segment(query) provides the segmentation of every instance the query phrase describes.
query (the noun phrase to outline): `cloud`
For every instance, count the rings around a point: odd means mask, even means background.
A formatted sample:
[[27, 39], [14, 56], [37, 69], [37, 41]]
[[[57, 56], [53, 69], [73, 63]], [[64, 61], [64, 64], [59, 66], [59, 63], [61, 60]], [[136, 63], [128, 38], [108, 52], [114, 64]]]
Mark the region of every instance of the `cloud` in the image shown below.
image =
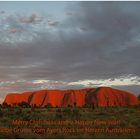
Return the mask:
[[20, 33], [25, 32], [25, 30], [16, 28], [13, 28], [8, 31], [11, 33]]
[[59, 22], [57, 21], [50, 21], [49, 19], [48, 24], [49, 26], [53, 26], [54, 27], [59, 25]]
[[[15, 84], [6, 83], [5, 86], [1, 85], [1, 93], [6, 93], [10, 91], [20, 91], [33, 90], [43, 88], [81, 88], [84, 86], [98, 86], [102, 85], [122, 88], [123, 89], [129, 89], [128, 86], [137, 94], [139, 90], [139, 85], [140, 69], [139, 65], [140, 55], [139, 56], [140, 48], [140, 16], [139, 14], [140, 4], [136, 2], [78, 2], [74, 3], [75, 9], [70, 3], [68, 6], [68, 11], [73, 11], [73, 16], [67, 16], [59, 23], [57, 19], [51, 20], [52, 26], [58, 26], [54, 31], [53, 28], [48, 27], [48, 18], [44, 16], [42, 21], [37, 20], [38, 16], [27, 16], [29, 15], [21, 16], [22, 15], [6, 17], [0, 23], [1, 27], [0, 40], [0, 78], [3, 82], [6, 81], [15, 82]], [[6, 33], [11, 29], [19, 29], [26, 30], [26, 32], [17, 32], [13, 34]], [[24, 80], [24, 82], [17, 82], [17, 80]], [[139, 77], [135, 79], [131, 79], [131, 78]], [[24, 19], [23, 21], [18, 19]]]
[[66, 15], [70, 16], [73, 15], [73, 12], [66, 12]]
[[116, 78], [112, 80], [113, 79], [107, 79], [103, 80], [105, 79], [91, 80], [84, 80], [73, 82], [68, 83], [68, 85], [80, 85], [86, 87], [93, 87], [97, 85], [98, 86], [111, 86], [109, 87], [118, 86], [134, 86], [132, 85], [139, 86], [140, 84], [140, 77], [132, 76], [128, 76], [126, 77], [122, 77]]
[[33, 15], [21, 17], [20, 20], [21, 22], [26, 23], [38, 23], [42, 22], [42, 18], [36, 14], [31, 14]]
[[34, 80], [33, 83], [35, 84], [39, 84], [48, 83], [50, 81], [48, 80]]
[[6, 43], [11, 43], [15, 44], [23, 42], [30, 42], [37, 37], [40, 32], [46, 32], [45, 20], [43, 22], [43, 18], [40, 16], [36, 14], [31, 14], [30, 16], [26, 15], [22, 16], [24, 15], [20, 13], [18, 14], [8, 14], [2, 17], [1, 21], [0, 22], [1, 29], [0, 30], [1, 34], [0, 35], [0, 40], [3, 44]]
[[0, 10], [0, 14], [5, 14], [5, 11], [3, 9], [1, 12]]

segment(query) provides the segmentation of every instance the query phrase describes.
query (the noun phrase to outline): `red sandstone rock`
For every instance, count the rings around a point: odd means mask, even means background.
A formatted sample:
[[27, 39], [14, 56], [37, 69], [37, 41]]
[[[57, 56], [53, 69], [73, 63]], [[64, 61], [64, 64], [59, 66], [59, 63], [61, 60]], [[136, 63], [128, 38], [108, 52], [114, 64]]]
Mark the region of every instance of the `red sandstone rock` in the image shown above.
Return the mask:
[[85, 105], [85, 96], [88, 90], [83, 90], [85, 89], [81, 90], [69, 90], [65, 91], [65, 94], [63, 99], [62, 106], [63, 106], [73, 105], [71, 106], [75, 105], [80, 106], [81, 107]]
[[5, 99], [4, 102], [10, 105], [17, 104], [23, 102], [29, 102], [29, 96], [33, 93], [31, 92], [27, 92], [20, 94], [14, 93], [8, 94]]
[[58, 90], [47, 90], [46, 97], [42, 106], [48, 105], [49, 104], [54, 107], [58, 106], [58, 107], [62, 106], [62, 104], [64, 96], [64, 91]]
[[102, 88], [97, 88], [96, 90], [92, 92], [88, 95], [87, 94], [87, 99], [89, 100], [86, 100], [87, 104], [92, 104], [92, 105], [105, 107], [106, 106], [123, 106], [134, 105], [139, 104], [138, 101], [137, 97], [132, 94], [131, 93], [119, 90], [110, 88], [108, 87], [100, 87]]
[[26, 92], [22, 93], [20, 98], [20, 102], [28, 102], [29, 104], [29, 100], [30, 96], [34, 93], [32, 92]]
[[11, 105], [20, 103], [21, 102], [26, 102], [30, 104], [31, 105], [35, 105], [44, 107], [46, 105], [50, 104], [55, 107], [58, 106], [58, 107], [72, 105], [76, 105], [81, 107], [85, 105], [85, 104], [89, 105], [106, 107], [104, 106], [121, 106], [134, 105], [139, 104], [139, 101], [138, 101], [136, 96], [131, 93], [120, 90], [115, 89], [107, 87], [101, 87], [99, 88], [92, 88], [76, 90], [44, 90], [32, 92], [26, 92], [21, 94], [11, 93], [13, 94], [8, 94], [5, 99], [4, 102]]
[[44, 99], [45, 101], [46, 94], [46, 90], [40, 90], [42, 91], [38, 91], [34, 92], [34, 94], [31, 100], [30, 105], [42, 106]]
[[8, 94], [5, 99], [4, 102], [5, 103], [10, 104], [8, 105], [12, 105], [18, 103], [18, 97], [19, 99], [21, 95], [20, 94], [12, 93], [10, 94]]

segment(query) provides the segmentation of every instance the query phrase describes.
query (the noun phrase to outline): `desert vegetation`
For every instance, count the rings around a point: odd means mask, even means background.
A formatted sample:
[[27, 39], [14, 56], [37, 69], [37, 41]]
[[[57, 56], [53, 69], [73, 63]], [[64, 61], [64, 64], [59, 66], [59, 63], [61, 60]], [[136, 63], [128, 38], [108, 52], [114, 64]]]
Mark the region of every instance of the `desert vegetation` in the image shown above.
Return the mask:
[[138, 96], [138, 100], [140, 101], [140, 93]]
[[[22, 102], [22, 103], [11, 106], [5, 103], [1, 105], [0, 106], [0, 138], [140, 138], [140, 106], [138, 105], [123, 107], [107, 107], [89, 106], [85, 105], [84, 107], [78, 107], [75, 103], [73, 106], [69, 105], [66, 107], [53, 107], [49, 104], [43, 107], [40, 107], [35, 105], [31, 106], [28, 104], [24, 102]], [[96, 124], [84, 125], [80, 123], [75, 125], [69, 124], [63, 125], [59, 124], [39, 124], [37, 123], [25, 125], [20, 124], [14, 125], [12, 124], [13, 120], [29, 121], [33, 120], [40, 121], [44, 120], [49, 121], [76, 121], [74, 120], [81, 121], [92, 121], [97, 120], [99, 121], [118, 120], [120, 121], [120, 123], [116, 125], [106, 124]], [[97, 128], [101, 128], [105, 129], [107, 128], [111, 129], [115, 128], [130, 128], [135, 130], [135, 132], [126, 132], [120, 133], [116, 132], [112, 133], [100, 132], [101, 133], [91, 132], [71, 132], [67, 133], [54, 131], [47, 132], [41, 131], [39, 130], [43, 130], [43, 128], [50, 128], [57, 129], [61, 128], [68, 129], [74, 129]], [[14, 130], [9, 132], [4, 131], [3, 133], [2, 128], [11, 128]], [[22, 132], [22, 129], [29, 129], [33, 130], [29, 133], [30, 132]]]

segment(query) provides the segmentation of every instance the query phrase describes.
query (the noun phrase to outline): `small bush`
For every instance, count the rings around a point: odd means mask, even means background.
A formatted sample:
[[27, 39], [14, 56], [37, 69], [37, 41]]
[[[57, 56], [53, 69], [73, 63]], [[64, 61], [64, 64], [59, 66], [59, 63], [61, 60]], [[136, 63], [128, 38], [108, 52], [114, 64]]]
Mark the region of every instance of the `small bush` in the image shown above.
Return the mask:
[[64, 108], [63, 112], [67, 113], [71, 113], [71, 108], [67, 107], [65, 108]]
[[3, 115], [2, 109], [0, 109], [0, 117], [4, 116]]
[[18, 107], [16, 107], [14, 111], [16, 115], [17, 113], [19, 116], [22, 112], [22, 108]]
[[49, 102], [48, 104], [43, 107], [47, 108], [52, 108], [52, 106]]
[[138, 100], [140, 101], [140, 93], [138, 96]]

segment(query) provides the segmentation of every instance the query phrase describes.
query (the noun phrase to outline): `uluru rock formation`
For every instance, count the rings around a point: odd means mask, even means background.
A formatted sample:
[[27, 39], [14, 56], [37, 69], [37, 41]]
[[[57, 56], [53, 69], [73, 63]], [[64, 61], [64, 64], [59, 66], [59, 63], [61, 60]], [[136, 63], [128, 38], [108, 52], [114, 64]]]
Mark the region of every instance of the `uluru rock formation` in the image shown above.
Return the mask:
[[80, 107], [84, 106], [85, 105], [99, 106], [103, 107], [110, 106], [122, 106], [135, 105], [139, 104], [139, 102], [136, 96], [131, 93], [124, 91], [107, 87], [100, 87], [98, 88], [91, 88], [75, 90], [43, 90], [31, 92], [25, 92], [21, 94], [15, 93], [8, 94], [5, 99], [4, 102], [10, 105], [19, 104], [17, 103], [25, 102], [31, 105], [31, 106], [35, 105], [38, 106], [43, 107], [49, 104], [56, 108], [56, 106], [61, 107], [71, 105], [71, 106], [76, 105]]

